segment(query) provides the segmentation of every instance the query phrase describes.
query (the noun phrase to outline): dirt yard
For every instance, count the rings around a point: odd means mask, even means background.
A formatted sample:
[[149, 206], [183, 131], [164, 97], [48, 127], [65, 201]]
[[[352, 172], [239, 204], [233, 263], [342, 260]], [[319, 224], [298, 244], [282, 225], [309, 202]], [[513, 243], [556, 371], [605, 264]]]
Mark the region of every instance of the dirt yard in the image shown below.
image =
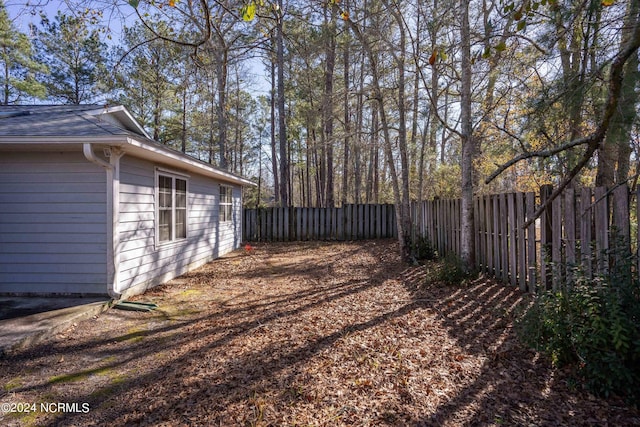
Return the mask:
[[517, 343], [511, 324], [524, 299], [517, 290], [480, 280], [465, 286], [445, 286], [427, 281], [428, 270], [400, 263], [394, 241], [361, 243], [258, 244], [251, 251], [241, 250], [137, 298], [160, 305], [158, 310], [149, 313], [112, 310], [77, 325], [39, 345], [0, 359], [0, 406], [23, 412], [0, 414], [0, 425], [87, 426], [159, 425], [170, 426], [311, 426], [550, 425], [640, 425], [640, 414], [615, 400], [605, 401], [571, 389], [564, 373], [552, 370], [545, 359]]

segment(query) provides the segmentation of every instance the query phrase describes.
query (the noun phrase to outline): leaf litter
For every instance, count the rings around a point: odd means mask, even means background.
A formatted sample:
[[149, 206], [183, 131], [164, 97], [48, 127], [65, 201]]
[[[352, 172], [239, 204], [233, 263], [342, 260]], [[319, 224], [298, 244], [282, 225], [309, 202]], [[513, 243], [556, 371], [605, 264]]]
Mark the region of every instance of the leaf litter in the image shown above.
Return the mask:
[[90, 411], [0, 415], [0, 424], [11, 426], [41, 425], [266, 426], [591, 425], [640, 425], [640, 414], [617, 399], [600, 400], [573, 386], [565, 372], [552, 369], [548, 360], [517, 342], [512, 322], [529, 300], [519, 290], [481, 278], [463, 285], [446, 286], [428, 278], [436, 265], [409, 266], [400, 261], [395, 241], [340, 242], [253, 243], [136, 298], [159, 306], [151, 313], [111, 310], [95, 318], [82, 322], [44, 342], [0, 359], [0, 403], [39, 402], [88, 403]]

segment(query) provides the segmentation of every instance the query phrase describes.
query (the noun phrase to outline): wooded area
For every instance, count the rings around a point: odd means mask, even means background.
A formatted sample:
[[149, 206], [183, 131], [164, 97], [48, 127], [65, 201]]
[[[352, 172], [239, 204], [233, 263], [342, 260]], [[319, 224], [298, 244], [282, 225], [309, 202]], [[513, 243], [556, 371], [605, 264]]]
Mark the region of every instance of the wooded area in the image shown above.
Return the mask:
[[[565, 187], [610, 186], [627, 181], [634, 174], [632, 165], [637, 159], [637, 93], [639, 32], [638, 1], [555, 0], [426, 2], [404, 0], [330, 1], [300, 0], [285, 2], [169, 1], [67, 3], [67, 9], [48, 16], [46, 5], [11, 4], [11, 16], [0, 2], [3, 103], [55, 102], [70, 103], [100, 102], [127, 105], [155, 139], [227, 170], [253, 178], [259, 187], [246, 195], [247, 206], [338, 207], [347, 204], [394, 203], [402, 247], [408, 247], [411, 219], [410, 200], [461, 197], [464, 243], [474, 234], [472, 197], [484, 194], [533, 191], [545, 184], [553, 184], [559, 194]], [[470, 247], [461, 249], [468, 262], [475, 257]]]

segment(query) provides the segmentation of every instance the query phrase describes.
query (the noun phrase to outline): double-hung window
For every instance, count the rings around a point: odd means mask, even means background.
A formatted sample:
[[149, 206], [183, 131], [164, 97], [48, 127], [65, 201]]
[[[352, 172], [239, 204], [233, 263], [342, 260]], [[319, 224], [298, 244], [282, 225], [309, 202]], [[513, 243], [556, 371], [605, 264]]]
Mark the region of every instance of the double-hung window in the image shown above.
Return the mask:
[[162, 172], [158, 172], [157, 177], [157, 220], [158, 224], [157, 229], [157, 239], [158, 243], [164, 243], [178, 240], [186, 238], [187, 234], [187, 180], [183, 177]]
[[220, 222], [227, 222], [232, 221], [233, 198], [232, 193], [232, 187], [224, 185], [220, 185], [220, 204], [219, 202], [220, 210]]

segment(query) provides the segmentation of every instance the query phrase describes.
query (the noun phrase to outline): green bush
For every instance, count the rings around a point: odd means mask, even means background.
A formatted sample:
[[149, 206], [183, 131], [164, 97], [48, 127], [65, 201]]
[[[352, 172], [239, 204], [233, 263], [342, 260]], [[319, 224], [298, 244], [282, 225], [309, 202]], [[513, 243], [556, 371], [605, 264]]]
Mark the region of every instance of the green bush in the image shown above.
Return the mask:
[[579, 269], [575, 269], [572, 276], [574, 280], [559, 291], [549, 291], [539, 295], [533, 305], [520, 320], [518, 327], [521, 338], [528, 344], [550, 356], [554, 365], [558, 367], [570, 366], [575, 378], [594, 394], [607, 397], [613, 394], [624, 396], [632, 402], [640, 398], [640, 287], [637, 278], [632, 277], [630, 265], [626, 262], [619, 262], [618, 267], [614, 266], [609, 275], [588, 279]]
[[416, 260], [433, 260], [438, 256], [430, 241], [426, 237], [422, 237], [422, 236], [415, 239], [412, 243], [412, 247], [413, 255]]
[[477, 272], [473, 271], [468, 271], [462, 259], [453, 253], [448, 253], [441, 261], [441, 265], [437, 272], [436, 280], [447, 285], [458, 285], [463, 283], [466, 281], [474, 278]]

